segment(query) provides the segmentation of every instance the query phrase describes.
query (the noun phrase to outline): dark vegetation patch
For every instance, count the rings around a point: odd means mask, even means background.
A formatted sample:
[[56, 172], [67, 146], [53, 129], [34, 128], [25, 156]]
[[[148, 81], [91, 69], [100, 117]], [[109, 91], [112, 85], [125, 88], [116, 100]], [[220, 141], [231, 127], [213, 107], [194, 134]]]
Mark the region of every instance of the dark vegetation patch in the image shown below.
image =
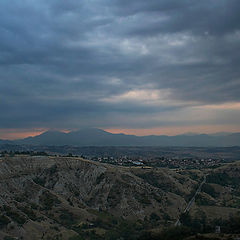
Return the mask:
[[22, 225], [28, 220], [25, 217], [15, 210], [13, 209], [9, 206], [4, 205], [3, 208], [5, 212], [5, 214], [8, 218], [12, 219], [12, 220], [20, 225]]
[[61, 224], [66, 227], [68, 228], [73, 225], [77, 223], [77, 217], [71, 212], [65, 209], [61, 210], [61, 212], [59, 216], [59, 220], [60, 224]]
[[104, 179], [105, 177], [104, 173], [101, 173], [96, 179], [96, 184], [100, 184]]
[[231, 186], [237, 187], [239, 184], [239, 177], [233, 177], [229, 176], [226, 172], [214, 172], [216, 173], [212, 173], [207, 176], [207, 182], [209, 183], [213, 183], [218, 184], [224, 186], [233, 185]]
[[34, 183], [35, 183], [44, 187], [46, 183], [46, 179], [43, 177], [37, 177], [33, 179]]
[[219, 197], [219, 193], [215, 191], [214, 187], [209, 184], [205, 183], [206, 184], [203, 184], [202, 188], [202, 192], [204, 192], [213, 197], [214, 198], [215, 198]]
[[4, 227], [5, 226], [9, 223], [10, 223], [10, 219], [6, 216], [4, 215], [0, 215], [0, 228]]
[[36, 221], [38, 219], [36, 215], [33, 210], [29, 207], [25, 206], [26, 207], [20, 207], [19, 209], [28, 216], [28, 218], [34, 221]]
[[195, 201], [197, 205], [210, 206], [215, 206], [216, 204], [214, 200], [210, 199], [202, 194], [201, 193], [197, 195], [195, 199]]
[[61, 203], [61, 202], [56, 196], [51, 193], [47, 191], [46, 191], [44, 192], [43, 192], [39, 199], [39, 200], [42, 205], [44, 210], [50, 210], [55, 206]]

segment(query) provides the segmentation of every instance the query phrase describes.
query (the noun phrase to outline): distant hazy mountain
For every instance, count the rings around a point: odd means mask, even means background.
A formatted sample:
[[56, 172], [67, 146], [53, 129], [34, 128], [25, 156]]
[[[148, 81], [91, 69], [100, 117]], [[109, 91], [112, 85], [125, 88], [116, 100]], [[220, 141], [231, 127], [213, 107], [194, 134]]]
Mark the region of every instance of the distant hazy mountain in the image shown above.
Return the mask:
[[11, 144], [12, 142], [8, 140], [1, 140], [0, 138], [0, 142], [1, 146], [3, 144]]
[[[55, 145], [59, 146], [63, 145], [86, 146], [200, 146], [204, 147], [211, 146], [240, 146], [240, 133], [230, 133], [218, 134], [214, 135], [200, 134], [186, 134], [174, 136], [170, 136], [162, 135], [158, 136], [154, 135], [146, 136], [140, 136], [120, 134], [113, 134], [100, 129], [94, 128], [90, 128], [77, 131], [66, 133], [54, 131], [47, 131], [40, 135], [33, 137], [29, 137], [24, 139], [13, 141], [7, 141], [7, 143], [22, 144], [37, 145]], [[2, 143], [6, 143], [4, 140]]]
[[232, 134], [234, 133], [228, 132], [219, 132], [210, 134], [208, 135], [212, 136], [227, 136]]
[[67, 134], [63, 132], [53, 131], [48, 131], [34, 137], [29, 137], [21, 140], [17, 140], [14, 142], [22, 144], [41, 145], [65, 145], [66, 143]]

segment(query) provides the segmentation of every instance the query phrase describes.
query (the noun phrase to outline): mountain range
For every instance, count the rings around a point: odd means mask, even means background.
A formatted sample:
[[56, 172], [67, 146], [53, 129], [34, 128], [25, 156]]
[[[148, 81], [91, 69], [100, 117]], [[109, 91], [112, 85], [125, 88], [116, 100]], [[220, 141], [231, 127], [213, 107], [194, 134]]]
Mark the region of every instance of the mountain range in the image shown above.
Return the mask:
[[13, 140], [0, 140], [0, 144], [15, 144], [38, 145], [42, 145], [61, 146], [65, 145], [80, 146], [185, 146], [208, 147], [221, 147], [240, 146], [240, 133], [230, 133], [207, 135], [209, 134], [186, 134], [173, 136], [161, 135], [137, 136], [133, 135], [119, 134], [115, 134], [96, 128], [89, 128], [87, 129], [83, 129], [78, 131], [74, 131], [67, 133], [56, 131], [48, 131], [34, 137], [28, 137], [23, 139]]

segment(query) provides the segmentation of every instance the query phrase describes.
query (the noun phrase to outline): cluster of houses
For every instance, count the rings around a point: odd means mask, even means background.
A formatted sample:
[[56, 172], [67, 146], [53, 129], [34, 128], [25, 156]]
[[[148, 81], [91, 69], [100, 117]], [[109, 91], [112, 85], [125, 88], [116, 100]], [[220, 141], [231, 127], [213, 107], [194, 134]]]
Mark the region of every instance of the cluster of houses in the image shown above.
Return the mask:
[[148, 161], [153, 165], [161, 167], [180, 168], [198, 168], [211, 167], [218, 166], [223, 160], [224, 159], [216, 158], [215, 159], [209, 158], [196, 158], [198, 157], [190, 158], [182, 158], [176, 157], [172, 158], [163, 157], [159, 158], [155, 158]]
[[103, 157], [91, 157], [91, 160], [100, 162], [104, 163], [108, 163], [117, 165], [126, 166], [144, 166], [142, 165], [151, 166], [161, 167], [178, 168], [198, 168], [211, 167], [218, 166], [223, 160], [223, 159], [201, 158], [186, 158], [172, 157], [174, 158], [164, 157], [147, 158], [137, 157], [121, 156], [119, 157], [105, 156]]
[[141, 159], [134, 159], [127, 156], [118, 157], [114, 157], [110, 156], [112, 157], [92, 157], [91, 160], [100, 162], [113, 164], [117, 165], [126, 166], [131, 166], [135, 165], [136, 166], [140, 166], [144, 165], [144, 161]]

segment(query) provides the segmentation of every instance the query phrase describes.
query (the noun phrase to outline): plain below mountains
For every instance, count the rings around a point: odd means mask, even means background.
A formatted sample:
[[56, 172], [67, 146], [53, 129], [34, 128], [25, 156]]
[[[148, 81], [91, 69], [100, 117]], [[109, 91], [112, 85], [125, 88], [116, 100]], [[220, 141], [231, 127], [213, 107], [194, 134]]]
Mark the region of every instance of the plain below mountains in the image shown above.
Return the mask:
[[140, 136], [121, 134], [115, 134], [105, 131], [101, 129], [93, 128], [88, 129], [84, 129], [67, 133], [55, 131], [48, 131], [34, 137], [28, 137], [28, 138], [11, 141], [4, 140], [0, 140], [0, 144], [15, 144], [38, 145], [44, 145], [61, 146], [65, 145], [80, 146], [185, 146], [208, 147], [221, 147], [240, 146], [240, 133], [218, 134], [214, 135], [200, 134], [187, 134], [174, 136], [158, 135]]

